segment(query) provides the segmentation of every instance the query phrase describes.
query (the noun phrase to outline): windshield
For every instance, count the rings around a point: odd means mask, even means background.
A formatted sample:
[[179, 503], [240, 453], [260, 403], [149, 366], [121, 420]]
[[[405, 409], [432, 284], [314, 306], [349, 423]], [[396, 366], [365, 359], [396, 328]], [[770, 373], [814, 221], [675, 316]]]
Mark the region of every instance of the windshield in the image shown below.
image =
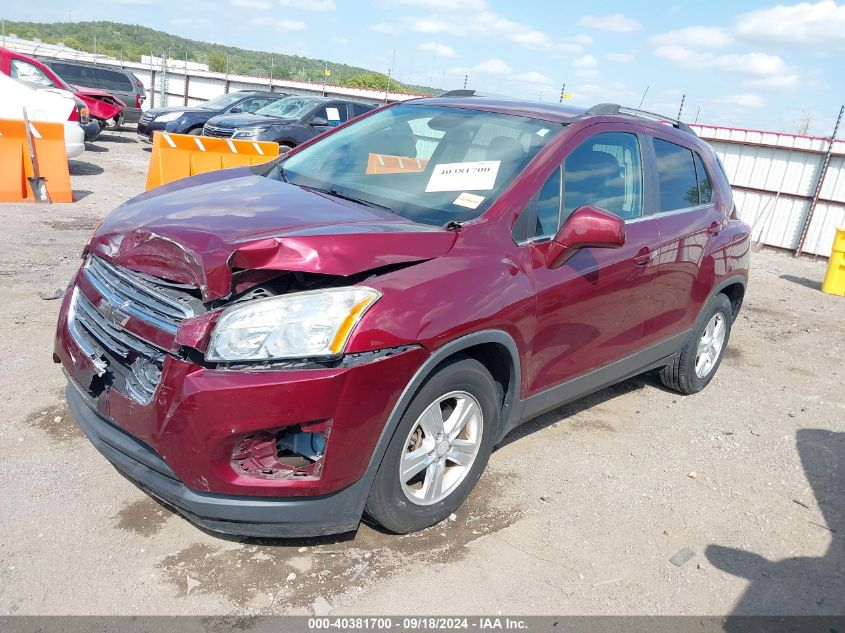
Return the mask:
[[451, 221], [465, 221], [481, 215], [562, 127], [558, 124], [511, 115], [420, 104], [402, 104], [376, 113], [355, 123], [283, 160], [284, 172], [273, 168], [267, 176], [286, 179], [290, 183], [357, 199], [365, 203], [387, 207], [393, 212], [417, 222], [442, 226]]
[[244, 98], [244, 96], [239, 94], [224, 94], [208, 101], [197, 107], [202, 109], [215, 110], [219, 110], [227, 108], [238, 101]]
[[287, 97], [274, 102], [257, 110], [254, 114], [284, 118], [298, 119], [317, 104], [317, 100], [298, 97]]

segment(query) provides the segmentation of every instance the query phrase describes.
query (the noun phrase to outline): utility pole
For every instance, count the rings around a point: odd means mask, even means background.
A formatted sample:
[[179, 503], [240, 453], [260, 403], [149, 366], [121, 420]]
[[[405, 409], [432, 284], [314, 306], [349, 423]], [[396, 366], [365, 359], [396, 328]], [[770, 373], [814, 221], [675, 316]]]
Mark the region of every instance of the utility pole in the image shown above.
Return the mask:
[[646, 88], [641, 99], [639, 103], [638, 109], [641, 109], [644, 101], [648, 92], [650, 86], [646, 86]]
[[819, 198], [831, 159], [833, 149], [838, 131], [845, 109], [845, 104], [840, 109], [833, 132], [828, 141], [828, 146], [820, 171], [819, 176], [808, 212], [803, 226], [802, 231], [795, 254], [796, 257], [801, 255]]
[[467, 88], [468, 78], [468, 74], [465, 74], [465, 76], [463, 84], [463, 88], [465, 89]]
[[566, 82], [563, 82], [561, 90], [560, 95], [559, 103], [562, 103], [564, 99], [565, 90], [566, 86]]
[[271, 55], [270, 64], [270, 78], [269, 84], [270, 90], [272, 93], [273, 89], [273, 79], [274, 63], [274, 59]]
[[685, 98], [685, 94], [683, 94], [682, 97], [678, 114], [677, 119], [680, 122], [681, 118], [684, 106]]
[[387, 77], [387, 82], [384, 100], [384, 103], [387, 104], [389, 92], [390, 90], [391, 76], [394, 70], [396, 54], [396, 50], [394, 48], [393, 52], [393, 56], [391, 66], [388, 72]]
[[698, 123], [701, 110], [701, 106], [699, 106], [697, 110], [696, 116], [695, 119], [694, 124], [696, 124]]

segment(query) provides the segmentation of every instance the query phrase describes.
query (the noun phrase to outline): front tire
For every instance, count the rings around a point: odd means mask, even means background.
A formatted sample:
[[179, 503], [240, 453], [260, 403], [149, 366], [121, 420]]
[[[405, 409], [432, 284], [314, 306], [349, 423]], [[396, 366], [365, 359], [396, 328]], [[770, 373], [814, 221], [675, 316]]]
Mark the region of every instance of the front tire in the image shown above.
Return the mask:
[[379, 467], [365, 509], [369, 518], [388, 530], [397, 533], [408, 533], [428, 527], [445, 519], [457, 509], [475, 486], [491, 454], [501, 406], [501, 389], [481, 363], [465, 356], [458, 356], [445, 362], [422, 386], [403, 415]]
[[683, 394], [687, 395], [699, 392], [709, 384], [719, 367], [729, 340], [733, 316], [733, 308], [726, 294], [719, 293], [711, 299], [702, 312], [688, 341], [680, 353], [671, 364], [660, 370], [660, 378], [664, 385]]

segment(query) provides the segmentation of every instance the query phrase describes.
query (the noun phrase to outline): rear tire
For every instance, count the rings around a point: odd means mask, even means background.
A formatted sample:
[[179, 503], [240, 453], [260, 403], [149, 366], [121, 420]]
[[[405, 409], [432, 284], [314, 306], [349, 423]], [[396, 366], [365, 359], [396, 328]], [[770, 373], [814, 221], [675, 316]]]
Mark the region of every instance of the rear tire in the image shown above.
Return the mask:
[[462, 503], [476, 484], [491, 454], [501, 406], [501, 389], [484, 366], [476, 360], [463, 356], [457, 356], [444, 362], [419, 390], [404, 413], [382, 460], [364, 509], [368, 517], [386, 529], [396, 533], [406, 533], [424, 529], [449, 517]]
[[293, 148], [292, 146], [285, 144], [279, 144], [279, 152], [280, 154], [284, 154], [292, 150]]
[[198, 136], [202, 135], [203, 129], [203, 128], [199, 127], [201, 128], [194, 128], [188, 131], [188, 135], [194, 136]]
[[730, 301], [725, 294], [719, 293], [711, 299], [702, 312], [685, 346], [672, 362], [660, 371], [660, 378], [665, 386], [686, 395], [697, 393], [706, 387], [718, 370], [729, 340], [733, 316], [733, 309]]

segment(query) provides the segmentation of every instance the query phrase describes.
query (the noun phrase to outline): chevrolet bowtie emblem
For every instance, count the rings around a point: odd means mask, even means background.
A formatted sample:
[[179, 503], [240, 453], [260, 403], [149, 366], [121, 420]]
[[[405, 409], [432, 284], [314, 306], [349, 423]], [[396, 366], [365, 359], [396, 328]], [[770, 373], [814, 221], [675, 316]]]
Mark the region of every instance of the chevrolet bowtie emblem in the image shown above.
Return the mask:
[[128, 300], [118, 304], [113, 304], [102, 298], [98, 306], [100, 312], [105, 320], [110, 324], [121, 327], [125, 326], [129, 319], [129, 315], [122, 310], [130, 304]]

